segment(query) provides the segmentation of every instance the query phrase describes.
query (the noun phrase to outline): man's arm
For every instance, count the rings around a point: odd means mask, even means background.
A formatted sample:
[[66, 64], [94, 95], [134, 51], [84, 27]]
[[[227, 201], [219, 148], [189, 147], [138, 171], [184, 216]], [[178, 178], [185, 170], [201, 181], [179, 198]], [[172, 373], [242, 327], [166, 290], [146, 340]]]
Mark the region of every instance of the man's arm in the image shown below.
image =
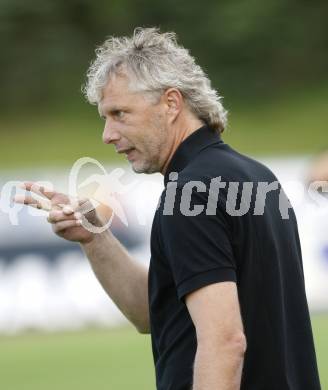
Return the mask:
[[64, 194], [44, 188], [33, 182], [26, 182], [23, 187], [31, 193], [35, 193], [44, 198], [40, 200], [28, 195], [16, 195], [15, 202], [24, 204], [49, 211], [48, 220], [52, 225], [53, 231], [59, 236], [70, 241], [79, 242], [85, 252], [98, 279], [107, 293], [122, 312], [136, 327], [140, 333], [149, 333], [148, 284], [148, 269], [144, 266], [131, 258], [126, 250], [108, 229], [102, 233], [94, 233], [84, 228], [81, 222], [81, 211], [87, 207], [88, 211], [84, 216], [95, 226], [102, 226], [104, 222], [96, 210], [91, 207], [88, 200], [72, 205], [68, 196]]
[[243, 326], [239, 306], [236, 284], [233, 282], [222, 282], [209, 285], [193, 292], [187, 295], [185, 299], [186, 304], [196, 329], [197, 339], [197, 349], [194, 367], [194, 377], [193, 390], [239, 390], [240, 386], [244, 355], [246, 350], [246, 339], [243, 330]]
[[148, 269], [143, 265], [132, 259], [126, 250], [110, 231], [95, 235], [91, 243], [81, 244], [99, 281], [105, 290], [121, 311], [136, 327], [140, 333], [149, 333], [149, 316], [148, 293]]

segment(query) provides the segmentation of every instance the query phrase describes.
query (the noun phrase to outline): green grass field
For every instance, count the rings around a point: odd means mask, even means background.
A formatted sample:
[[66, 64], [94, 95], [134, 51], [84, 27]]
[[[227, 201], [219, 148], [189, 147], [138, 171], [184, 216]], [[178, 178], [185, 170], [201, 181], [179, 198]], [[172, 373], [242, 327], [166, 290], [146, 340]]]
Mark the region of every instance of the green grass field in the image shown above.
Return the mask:
[[[155, 390], [153, 366], [149, 335], [139, 335], [133, 328], [123, 328], [110, 330], [91, 330], [68, 333], [42, 334], [26, 334], [10, 337], [0, 337], [0, 390], [6, 390], [132, 390]], [[322, 385], [322, 390], [328, 390], [328, 315], [314, 315], [312, 321]]]

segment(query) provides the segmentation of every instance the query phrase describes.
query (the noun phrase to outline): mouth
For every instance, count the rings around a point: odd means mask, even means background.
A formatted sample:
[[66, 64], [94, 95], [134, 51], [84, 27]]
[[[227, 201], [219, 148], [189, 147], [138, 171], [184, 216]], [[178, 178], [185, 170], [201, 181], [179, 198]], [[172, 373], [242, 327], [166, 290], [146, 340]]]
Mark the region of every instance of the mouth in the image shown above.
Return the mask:
[[125, 149], [121, 148], [123, 149], [117, 149], [116, 152], [120, 154], [127, 153], [128, 153], [134, 149], [135, 148], [123, 148]]
[[117, 153], [122, 154], [126, 154], [128, 160], [130, 160], [130, 156], [133, 151], [135, 151], [135, 148], [128, 148], [124, 149], [119, 149], [118, 148]]

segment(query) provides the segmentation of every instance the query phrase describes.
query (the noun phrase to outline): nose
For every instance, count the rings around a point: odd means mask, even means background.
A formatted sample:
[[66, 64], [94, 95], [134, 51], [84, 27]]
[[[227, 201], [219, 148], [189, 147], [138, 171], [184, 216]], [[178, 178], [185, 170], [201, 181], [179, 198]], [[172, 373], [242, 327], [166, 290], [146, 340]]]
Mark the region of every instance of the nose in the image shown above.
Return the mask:
[[119, 140], [121, 136], [120, 137], [120, 133], [117, 130], [112, 127], [108, 120], [107, 120], [104, 128], [102, 138], [104, 143], [107, 144], [112, 144]]

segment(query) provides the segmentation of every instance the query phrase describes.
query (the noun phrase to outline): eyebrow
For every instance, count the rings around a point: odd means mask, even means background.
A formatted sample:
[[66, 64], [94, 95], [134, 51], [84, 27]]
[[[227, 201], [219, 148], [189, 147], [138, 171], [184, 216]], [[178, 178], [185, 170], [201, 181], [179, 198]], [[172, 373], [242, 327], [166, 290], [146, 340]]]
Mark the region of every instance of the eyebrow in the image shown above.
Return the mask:
[[107, 113], [113, 114], [118, 111], [127, 111], [127, 108], [123, 106], [121, 107], [117, 106], [113, 106], [109, 108], [104, 107], [106, 108], [104, 109], [100, 109], [98, 108], [99, 115], [102, 117], [104, 117], [104, 113], [109, 112]]

